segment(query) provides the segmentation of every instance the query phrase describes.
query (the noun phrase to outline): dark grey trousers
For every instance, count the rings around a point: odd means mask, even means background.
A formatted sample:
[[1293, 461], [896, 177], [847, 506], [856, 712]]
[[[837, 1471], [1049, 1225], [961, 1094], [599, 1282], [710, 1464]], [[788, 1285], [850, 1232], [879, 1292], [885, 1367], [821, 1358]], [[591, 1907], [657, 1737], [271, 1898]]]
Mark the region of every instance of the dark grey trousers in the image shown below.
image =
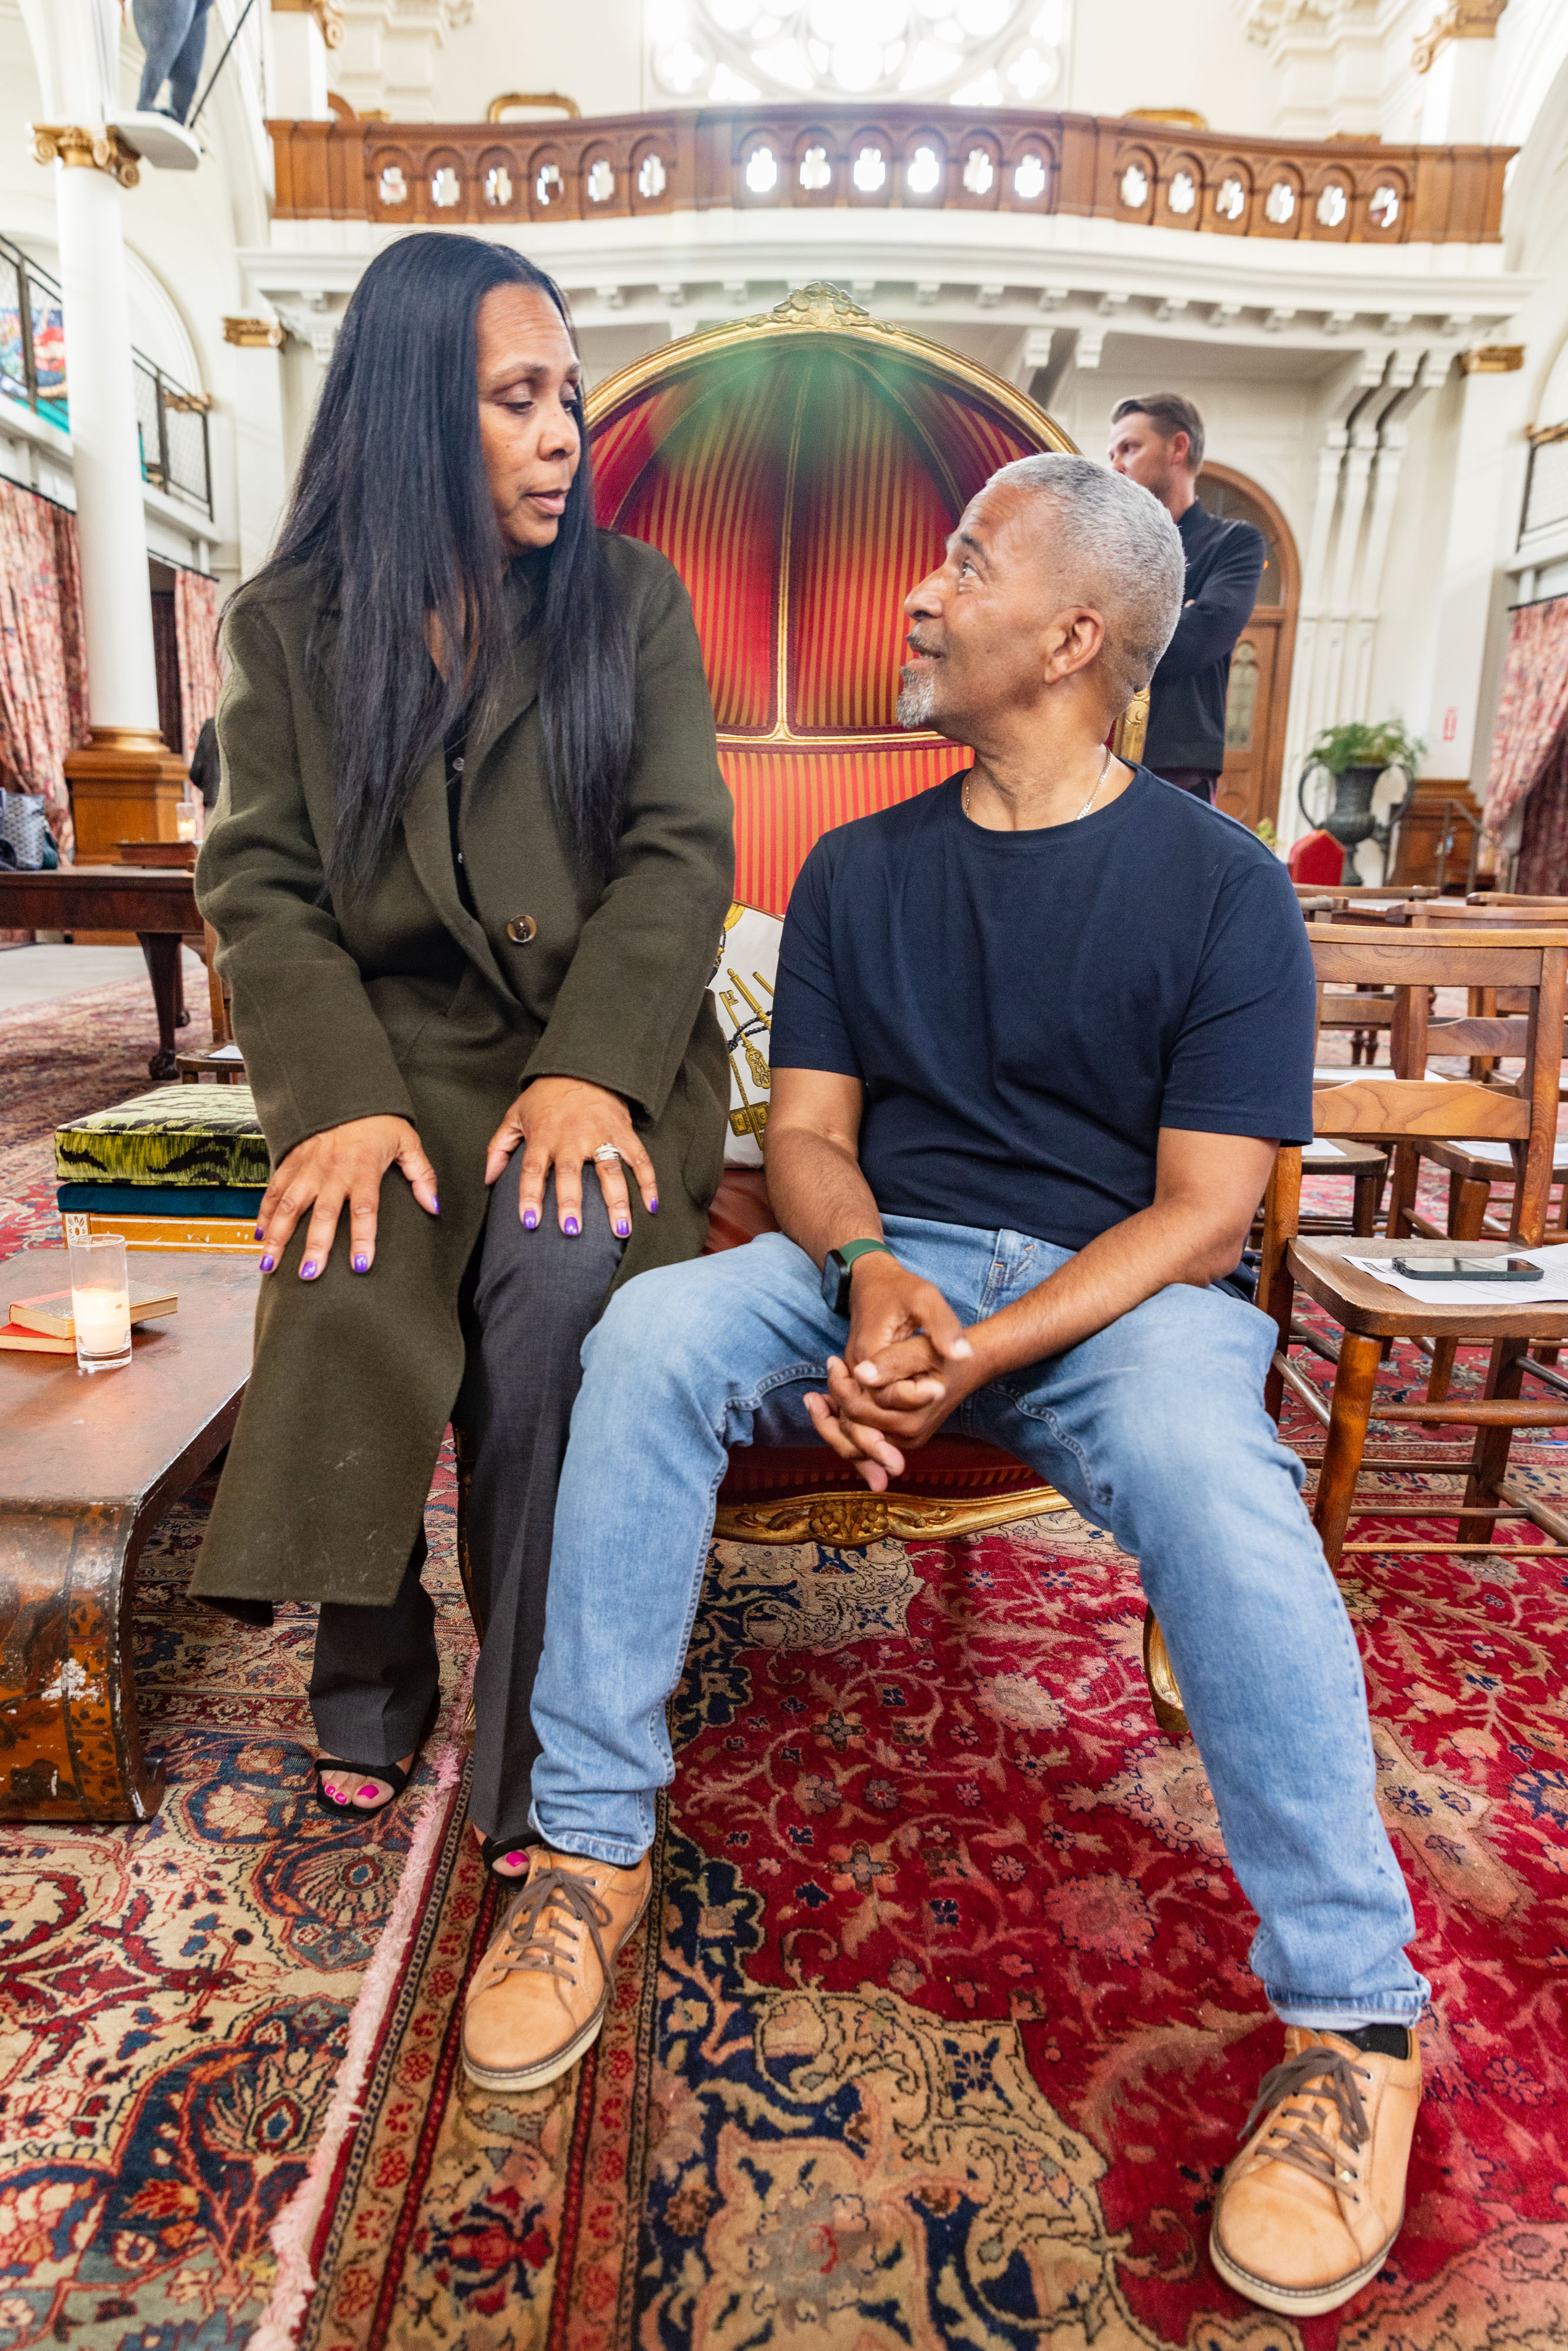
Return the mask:
[[[528, 1707], [542, 1645], [556, 1496], [580, 1376], [580, 1347], [599, 1315], [625, 1245], [612, 1233], [595, 1174], [584, 1170], [582, 1232], [571, 1238], [559, 1229], [552, 1178], [538, 1228], [525, 1232], [517, 1217], [520, 1147], [493, 1189], [473, 1300], [477, 1333], [460, 1408], [475, 1453], [466, 1531], [475, 1605], [485, 1629], [476, 1679], [476, 1728], [469, 1813], [485, 1834], [520, 1842], [527, 1834], [532, 1764], [538, 1750]], [[308, 1696], [322, 1751], [363, 1764], [397, 1761], [414, 1747], [439, 1682], [434, 1606], [420, 1580], [427, 1546], [420, 1531], [396, 1600], [385, 1608], [325, 1603], [320, 1614]]]

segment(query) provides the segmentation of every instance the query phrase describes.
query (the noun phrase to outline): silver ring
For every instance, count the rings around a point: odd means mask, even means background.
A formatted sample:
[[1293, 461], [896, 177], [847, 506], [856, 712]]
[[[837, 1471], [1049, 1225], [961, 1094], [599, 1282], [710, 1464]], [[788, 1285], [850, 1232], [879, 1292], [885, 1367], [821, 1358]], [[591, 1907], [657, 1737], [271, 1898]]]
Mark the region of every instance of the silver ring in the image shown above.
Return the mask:
[[622, 1156], [617, 1147], [612, 1144], [606, 1143], [596, 1148], [592, 1155], [593, 1160], [598, 1163], [619, 1162]]

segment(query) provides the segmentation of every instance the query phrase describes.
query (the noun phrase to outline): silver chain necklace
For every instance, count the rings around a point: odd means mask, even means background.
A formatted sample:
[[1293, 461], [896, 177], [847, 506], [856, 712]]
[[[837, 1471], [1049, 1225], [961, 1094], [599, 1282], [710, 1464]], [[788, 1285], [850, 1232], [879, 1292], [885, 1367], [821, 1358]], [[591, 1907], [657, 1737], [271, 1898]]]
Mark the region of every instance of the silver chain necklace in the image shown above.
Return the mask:
[[[1109, 773], [1113, 753], [1107, 748], [1103, 764], [1094, 788], [1072, 821], [1081, 821], [1090, 813]], [[966, 818], [969, 817], [969, 799], [970, 778], [966, 777], [961, 791], [961, 808]]]

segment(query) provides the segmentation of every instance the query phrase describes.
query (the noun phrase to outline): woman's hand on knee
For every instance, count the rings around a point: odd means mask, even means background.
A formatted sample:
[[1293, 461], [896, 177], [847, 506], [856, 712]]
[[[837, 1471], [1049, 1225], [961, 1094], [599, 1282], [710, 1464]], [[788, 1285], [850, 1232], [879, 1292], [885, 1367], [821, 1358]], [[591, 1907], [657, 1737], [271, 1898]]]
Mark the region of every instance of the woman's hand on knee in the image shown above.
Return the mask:
[[352, 1268], [356, 1273], [368, 1272], [374, 1259], [381, 1181], [391, 1165], [400, 1166], [420, 1205], [431, 1215], [439, 1214], [435, 1174], [413, 1125], [400, 1117], [382, 1115], [351, 1121], [312, 1136], [291, 1151], [275, 1170], [262, 1200], [256, 1231], [263, 1243], [261, 1271], [272, 1272], [300, 1218], [310, 1212], [299, 1270], [302, 1280], [314, 1280], [325, 1268], [345, 1203], [349, 1207]]
[[656, 1180], [653, 1164], [634, 1130], [624, 1102], [618, 1094], [584, 1081], [548, 1076], [534, 1081], [515, 1101], [487, 1145], [486, 1184], [496, 1182], [519, 1142], [526, 1145], [519, 1183], [519, 1217], [529, 1230], [539, 1223], [549, 1176], [554, 1169], [558, 1219], [562, 1232], [575, 1235], [581, 1228], [582, 1168], [602, 1144], [612, 1144], [620, 1157], [599, 1161], [595, 1167], [612, 1228], [624, 1239], [632, 1229], [626, 1172], [634, 1178], [648, 1211], [658, 1211]]

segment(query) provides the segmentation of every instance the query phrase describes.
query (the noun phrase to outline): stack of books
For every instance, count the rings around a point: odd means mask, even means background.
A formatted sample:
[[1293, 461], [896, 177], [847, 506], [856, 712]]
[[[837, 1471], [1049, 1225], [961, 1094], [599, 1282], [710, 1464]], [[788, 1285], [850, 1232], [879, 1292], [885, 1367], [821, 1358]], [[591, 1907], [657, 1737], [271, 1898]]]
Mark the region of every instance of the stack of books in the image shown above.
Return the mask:
[[[0, 1349], [55, 1355], [75, 1356], [76, 1345], [71, 1291], [68, 1288], [10, 1301], [5, 1323], [0, 1326]], [[133, 1325], [173, 1314], [177, 1310], [177, 1295], [165, 1288], [152, 1289], [131, 1287], [130, 1290], [130, 1322]]]

